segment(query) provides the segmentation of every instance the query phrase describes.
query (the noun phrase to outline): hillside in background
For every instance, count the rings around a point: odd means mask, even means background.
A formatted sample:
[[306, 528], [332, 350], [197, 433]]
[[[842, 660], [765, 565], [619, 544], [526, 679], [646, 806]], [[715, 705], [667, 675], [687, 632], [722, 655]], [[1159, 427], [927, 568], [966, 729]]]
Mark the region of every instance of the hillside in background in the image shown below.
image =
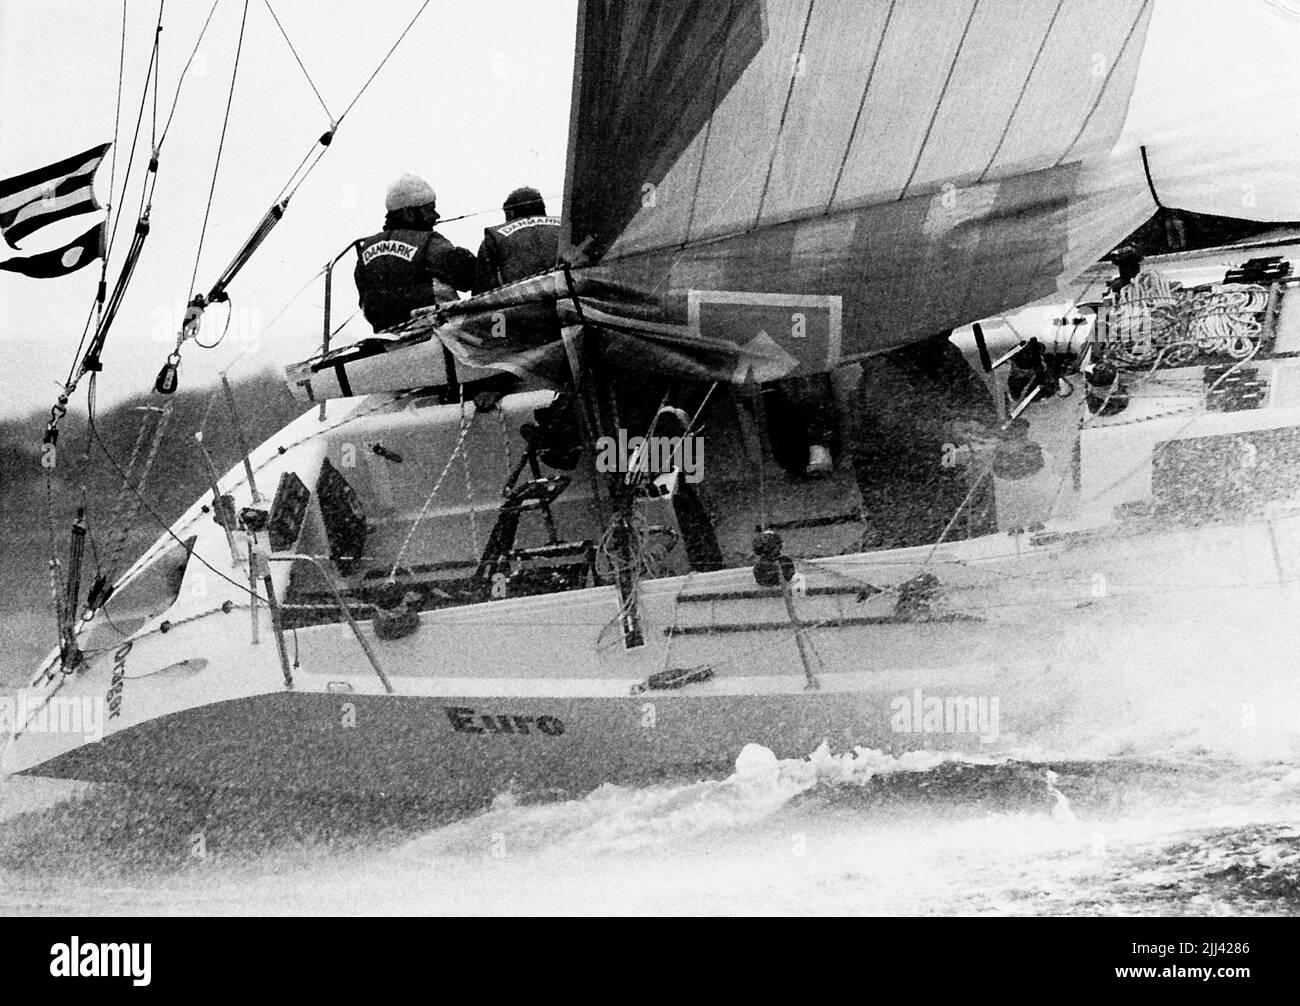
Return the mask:
[[[192, 435], [202, 427], [205, 444], [222, 474], [241, 459], [238, 440], [220, 387], [182, 391], [169, 397], [146, 393], [98, 413], [95, 424], [98, 440], [88, 439], [85, 414], [70, 413], [61, 425], [57, 462], [51, 472], [48, 492], [41, 443], [47, 414], [0, 421], [0, 541], [5, 563], [0, 582], [0, 672], [0, 681], [12, 678], [15, 671], [29, 667], [53, 647], [56, 639], [49, 588], [50, 528], [52, 523], [57, 558], [66, 565], [70, 527], [82, 498], [88, 500], [88, 538], [82, 596], [99, 569], [115, 578], [209, 486], [208, 475]], [[256, 446], [305, 410], [291, 398], [280, 377], [267, 370], [233, 385], [239, 419], [250, 447]], [[173, 411], [142, 489], [143, 504], [124, 485], [108, 454], [125, 471], [143, 421], [149, 424], [131, 483], [138, 479], [158, 415], [142, 410], [170, 403]]]

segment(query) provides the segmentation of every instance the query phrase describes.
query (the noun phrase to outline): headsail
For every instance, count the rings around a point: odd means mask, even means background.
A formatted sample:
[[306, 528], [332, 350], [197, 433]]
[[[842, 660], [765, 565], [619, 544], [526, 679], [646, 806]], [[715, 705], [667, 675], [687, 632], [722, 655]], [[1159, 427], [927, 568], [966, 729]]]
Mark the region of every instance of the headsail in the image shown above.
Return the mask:
[[[1281, 133], [1266, 102], [1297, 87], [1300, 15], [1269, 3], [1211, 5], [1204, 24], [1187, 4], [1161, 4], [1153, 38], [1154, 0], [969, 0], [940, 4], [914, 0], [748, 0], [677, 7], [623, 0], [584, 0], [579, 15], [563, 249], [580, 297], [593, 285], [601, 291], [598, 319], [618, 358], [668, 373], [736, 380], [810, 373], [1037, 299], [1062, 287], [1163, 205], [1222, 213], [1225, 189], [1239, 198], [1237, 171], [1255, 178], [1249, 217], [1287, 220], [1300, 216], [1300, 152], [1291, 136], [1250, 144], [1251, 160], [1240, 156], [1243, 115], [1261, 132]], [[1148, 51], [1186, 73], [1204, 64], [1206, 52], [1223, 54], [1219, 91], [1201, 94], [1194, 109], [1178, 92], [1133, 96]], [[1271, 22], [1258, 48], [1216, 48], [1208, 32], [1244, 33], [1232, 20], [1249, 8], [1250, 19]], [[463, 354], [476, 319], [472, 301], [460, 308], [446, 340]], [[561, 321], [577, 314], [561, 295]], [[497, 356], [510, 352], [510, 338], [493, 344]]]
[[565, 244], [579, 247], [588, 259], [600, 258], [623, 231], [667, 171], [675, 164], [763, 45], [762, 0], [728, 0], [724, 2], [687, 4], [583, 3], [579, 9], [563, 224]]
[[[866, 4], [802, 1], [768, 4], [764, 42], [689, 144], [653, 185], [652, 193], [594, 267], [605, 279], [661, 295], [668, 316], [685, 323], [690, 335], [772, 352], [773, 342], [789, 355], [786, 373], [808, 372], [1037, 298], [1061, 280], [1071, 248], [1086, 247], [1089, 262], [1142, 218], [1136, 213], [1118, 223], [1105, 213], [1079, 220], [1071, 211], [1086, 195], [1085, 161], [1106, 156], [1120, 134], [1147, 32], [1150, 1], [1075, 3], [984, 0], [938, 5], [905, 1]], [[580, 82], [592, 69], [583, 37], [575, 95], [594, 90]], [[568, 204], [584, 204], [584, 193], [574, 190]], [[598, 114], [598, 108], [579, 107], [579, 117]], [[575, 190], [583, 176], [569, 173]], [[743, 356], [729, 374], [745, 369]]]

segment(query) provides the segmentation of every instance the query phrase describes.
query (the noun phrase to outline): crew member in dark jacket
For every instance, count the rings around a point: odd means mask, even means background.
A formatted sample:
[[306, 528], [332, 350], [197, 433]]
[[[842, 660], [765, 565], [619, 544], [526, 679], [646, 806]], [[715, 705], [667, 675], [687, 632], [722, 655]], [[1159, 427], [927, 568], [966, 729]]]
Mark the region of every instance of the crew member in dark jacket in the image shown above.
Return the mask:
[[457, 299], [456, 290], [470, 291], [474, 281], [475, 260], [472, 252], [456, 246], [433, 229], [439, 218], [434, 190], [423, 179], [408, 173], [401, 176], [388, 190], [386, 200], [387, 214], [382, 231], [358, 241], [358, 260], [354, 276], [364, 317], [377, 332], [405, 323], [413, 309]]
[[504, 203], [505, 223], [485, 229], [484, 239], [478, 251], [474, 292], [481, 293], [553, 268], [557, 263], [560, 225], [559, 218], [547, 216], [543, 198], [535, 188], [522, 187], [510, 192]]

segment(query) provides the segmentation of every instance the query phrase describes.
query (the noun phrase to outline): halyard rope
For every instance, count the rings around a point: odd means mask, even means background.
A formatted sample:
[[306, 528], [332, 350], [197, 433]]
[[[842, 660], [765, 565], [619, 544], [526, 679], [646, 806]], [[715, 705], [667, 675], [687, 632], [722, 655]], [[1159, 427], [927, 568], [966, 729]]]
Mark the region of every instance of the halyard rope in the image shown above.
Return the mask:
[[409, 530], [403, 543], [397, 554], [386, 582], [390, 584], [395, 583], [401, 562], [418, 528], [421, 524], [461, 451], [477, 416], [476, 412], [463, 424], [458, 438], [452, 452]]

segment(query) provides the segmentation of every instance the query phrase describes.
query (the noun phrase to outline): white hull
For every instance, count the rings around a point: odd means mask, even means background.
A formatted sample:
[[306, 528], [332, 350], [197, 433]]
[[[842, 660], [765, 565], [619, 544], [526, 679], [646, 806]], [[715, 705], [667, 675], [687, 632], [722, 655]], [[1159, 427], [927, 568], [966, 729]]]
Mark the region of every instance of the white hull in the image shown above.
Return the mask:
[[[642, 599], [647, 644], [629, 652], [607, 628], [617, 609], [614, 587], [515, 599], [422, 613], [420, 630], [403, 640], [379, 641], [362, 625], [395, 691], [389, 696], [344, 623], [299, 629], [293, 688], [284, 687], [266, 612], [259, 646], [248, 643], [248, 610], [208, 614], [165, 632], [144, 632], [128, 649], [104, 650], [82, 671], [36, 688], [63, 698], [103, 699], [123, 667], [120, 711], [97, 743], [71, 732], [31, 729], [10, 743], [5, 770], [94, 780], [260, 789], [402, 795], [471, 802], [504, 790], [581, 792], [599, 784], [724, 768], [746, 743], [761, 743], [785, 757], [806, 754], [824, 740], [837, 752], [859, 745], [896, 752], [924, 748], [993, 755], [1066, 740], [1075, 717], [1132, 717], [1135, 703], [1166, 695], [1171, 730], [1190, 712], [1180, 705], [1178, 688], [1202, 668], [1229, 668], [1234, 681], [1216, 712], [1230, 726], [1246, 702], [1269, 708], [1268, 689], [1289, 657], [1300, 567], [1300, 517], [1267, 522], [1032, 546], [1003, 536], [943, 547], [926, 568], [940, 576], [945, 594], [930, 621], [889, 623], [888, 593], [859, 602], [854, 594], [817, 595], [815, 590], [859, 581], [888, 586], [912, 574], [929, 550], [844, 556], [807, 578], [811, 594], [796, 600], [816, 651], [817, 689], [809, 689], [780, 596], [690, 602], [690, 596], [752, 590], [750, 572], [742, 569], [650, 582]], [[672, 690], [633, 691], [656, 671], [710, 665], [713, 678]], [[920, 699], [963, 699], [971, 720], [928, 719], [909, 709]], [[1277, 631], [1258, 630], [1261, 610]], [[1284, 742], [1300, 746], [1300, 723]]]

